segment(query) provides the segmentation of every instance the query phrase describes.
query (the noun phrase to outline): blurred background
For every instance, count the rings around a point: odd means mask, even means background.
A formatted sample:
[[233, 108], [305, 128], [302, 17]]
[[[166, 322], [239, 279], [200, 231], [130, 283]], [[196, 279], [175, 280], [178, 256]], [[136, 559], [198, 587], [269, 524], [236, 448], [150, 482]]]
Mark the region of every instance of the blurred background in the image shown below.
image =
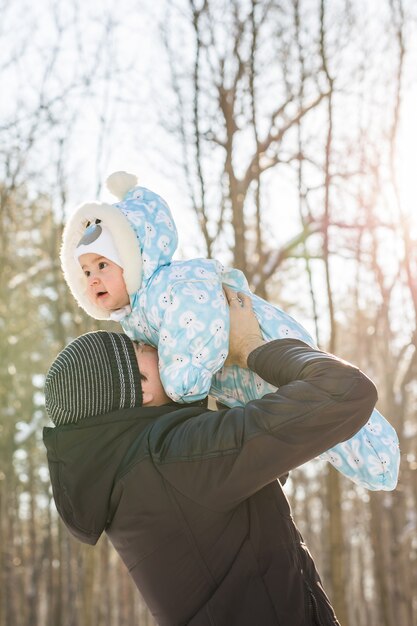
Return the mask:
[[86, 317], [72, 299], [60, 273], [59, 252], [63, 223], [78, 204], [91, 200], [113, 201], [103, 184], [107, 175], [118, 168], [137, 173], [140, 183], [163, 195], [171, 207], [179, 230], [180, 245], [176, 258], [213, 257], [243, 270], [254, 290], [296, 316], [324, 348], [358, 364], [379, 385], [378, 407], [397, 429], [402, 449], [399, 485], [395, 491], [372, 493], [354, 485], [320, 460], [294, 471], [286, 488], [297, 522], [315, 558], [342, 626], [412, 626], [417, 624], [417, 221], [416, 198], [417, 167], [417, 4], [413, 0], [69, 0], [0, 0], [1, 88], [0, 125], [0, 626], [147, 626], [154, 623], [105, 536], [94, 549], [73, 541], [58, 519], [52, 499], [41, 428], [47, 424], [43, 394], [44, 375], [56, 354], [73, 338], [88, 330], [106, 326]]

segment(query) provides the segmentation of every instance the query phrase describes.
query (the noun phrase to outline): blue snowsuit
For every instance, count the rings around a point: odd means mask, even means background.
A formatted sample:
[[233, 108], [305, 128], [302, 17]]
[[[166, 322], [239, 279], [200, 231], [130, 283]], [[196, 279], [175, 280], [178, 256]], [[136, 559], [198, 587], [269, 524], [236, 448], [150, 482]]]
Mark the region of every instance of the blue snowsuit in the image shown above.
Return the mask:
[[[98, 218], [109, 228], [123, 262], [125, 280], [130, 299], [130, 311], [121, 311], [118, 318], [125, 333], [135, 340], [148, 343], [158, 349], [161, 380], [167, 394], [176, 402], [188, 403], [205, 398], [209, 394], [221, 403], [229, 407], [242, 405], [273, 390], [271, 386], [250, 370], [224, 364], [228, 352], [229, 312], [221, 284], [225, 284], [236, 290], [249, 294], [265, 340], [289, 337], [297, 338], [314, 347], [314, 342], [308, 332], [288, 314], [251, 293], [245, 277], [241, 271], [225, 267], [216, 260], [204, 259], [172, 261], [177, 245], [177, 231], [168, 206], [160, 196], [143, 187], [136, 186], [126, 192], [121, 201], [113, 205], [95, 204], [82, 205], [70, 219], [65, 229], [61, 258], [66, 279], [74, 296], [89, 314], [99, 319], [105, 319], [110, 316], [90, 303], [86, 294], [86, 282], [78, 263], [74, 259], [73, 252], [88, 222]], [[399, 465], [399, 445], [395, 430], [378, 411], [374, 410], [368, 423], [351, 439], [336, 446], [321, 456], [354, 482], [372, 490], [390, 490], [396, 487]], [[133, 281], [129, 274], [129, 267], [136, 263], [142, 269]]]

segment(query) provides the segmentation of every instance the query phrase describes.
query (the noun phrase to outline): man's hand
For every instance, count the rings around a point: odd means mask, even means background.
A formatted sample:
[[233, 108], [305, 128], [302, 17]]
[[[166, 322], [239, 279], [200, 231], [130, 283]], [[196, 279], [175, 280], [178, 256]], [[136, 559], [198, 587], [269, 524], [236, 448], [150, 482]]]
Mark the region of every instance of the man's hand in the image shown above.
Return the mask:
[[224, 291], [229, 305], [230, 313], [229, 353], [224, 365], [237, 365], [243, 368], [247, 368], [247, 359], [251, 351], [257, 347], [266, 343], [262, 337], [258, 321], [253, 311], [251, 297], [241, 292], [235, 292], [231, 288], [224, 286]]

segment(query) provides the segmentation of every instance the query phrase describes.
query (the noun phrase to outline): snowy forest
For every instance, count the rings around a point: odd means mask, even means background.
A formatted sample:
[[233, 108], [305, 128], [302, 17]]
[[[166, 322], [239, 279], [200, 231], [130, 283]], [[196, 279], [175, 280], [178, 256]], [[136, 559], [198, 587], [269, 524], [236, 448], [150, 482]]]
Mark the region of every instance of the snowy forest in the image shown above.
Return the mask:
[[370, 492], [352, 483], [323, 461], [314, 460], [293, 472], [285, 488], [295, 519], [311, 551], [342, 626], [412, 626], [417, 624], [417, 217], [416, 201], [417, 9], [415, 0], [108, 0], [103, 2], [1, 0], [0, 235], [0, 626], [149, 626], [155, 623], [105, 535], [94, 548], [77, 543], [60, 522], [52, 498], [41, 428], [48, 425], [43, 396], [44, 375], [55, 356], [71, 339], [88, 330], [121, 327], [92, 321], [75, 303], [63, 279], [59, 259], [62, 232], [66, 219], [80, 202], [108, 198], [103, 181], [114, 170], [130, 170], [170, 203], [179, 231], [180, 246], [176, 258], [209, 257], [243, 270], [253, 290], [301, 320], [320, 347], [356, 364], [375, 381], [379, 393], [378, 408], [396, 428], [402, 449], [399, 483], [394, 491]]

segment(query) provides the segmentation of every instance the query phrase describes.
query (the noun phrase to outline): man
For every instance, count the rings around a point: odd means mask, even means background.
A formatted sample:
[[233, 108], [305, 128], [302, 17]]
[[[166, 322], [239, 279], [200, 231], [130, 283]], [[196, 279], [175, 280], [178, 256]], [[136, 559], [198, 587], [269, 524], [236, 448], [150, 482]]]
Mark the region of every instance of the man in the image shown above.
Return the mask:
[[210, 411], [200, 404], [183, 406], [168, 401], [158, 376], [157, 353], [150, 347], [135, 346], [126, 335], [103, 332], [88, 333], [75, 340], [57, 357], [48, 374], [45, 387], [46, 409], [56, 428], [45, 428], [44, 434], [55, 501], [60, 515], [71, 532], [83, 542], [94, 544], [105, 530], [159, 624], [201, 626], [325, 626], [338, 624], [311, 557], [291, 517], [289, 504], [276, 478], [353, 435], [368, 420], [377, 398], [374, 384], [355, 367], [292, 338], [265, 343], [247, 296], [225, 289], [231, 316], [230, 348], [227, 364], [247, 367], [278, 388], [276, 392], [238, 408]]

